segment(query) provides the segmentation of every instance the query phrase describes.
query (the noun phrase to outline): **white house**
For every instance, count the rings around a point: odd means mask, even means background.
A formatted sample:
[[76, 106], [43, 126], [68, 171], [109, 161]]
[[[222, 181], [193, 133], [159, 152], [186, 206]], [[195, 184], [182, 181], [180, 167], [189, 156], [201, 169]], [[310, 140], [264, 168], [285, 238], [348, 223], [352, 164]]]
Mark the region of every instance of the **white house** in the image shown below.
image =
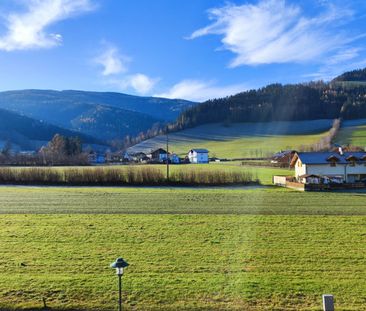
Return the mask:
[[338, 152], [310, 152], [296, 153], [291, 162], [291, 166], [295, 168], [295, 176], [298, 182], [305, 183], [339, 183], [341, 182], [352, 183], [366, 180], [366, 152], [343, 152], [341, 150]]
[[192, 163], [198, 164], [205, 163], [209, 163], [209, 156], [208, 158], [209, 151], [206, 149], [193, 149], [188, 152], [188, 158], [191, 164]]

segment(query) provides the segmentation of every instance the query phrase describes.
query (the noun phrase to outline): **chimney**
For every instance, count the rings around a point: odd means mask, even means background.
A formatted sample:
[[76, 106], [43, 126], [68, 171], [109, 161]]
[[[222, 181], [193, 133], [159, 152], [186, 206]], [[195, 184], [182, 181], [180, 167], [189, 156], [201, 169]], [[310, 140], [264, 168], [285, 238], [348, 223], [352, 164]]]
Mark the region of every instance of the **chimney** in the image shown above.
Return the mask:
[[338, 149], [340, 155], [343, 156], [343, 150], [341, 146], [339, 146]]

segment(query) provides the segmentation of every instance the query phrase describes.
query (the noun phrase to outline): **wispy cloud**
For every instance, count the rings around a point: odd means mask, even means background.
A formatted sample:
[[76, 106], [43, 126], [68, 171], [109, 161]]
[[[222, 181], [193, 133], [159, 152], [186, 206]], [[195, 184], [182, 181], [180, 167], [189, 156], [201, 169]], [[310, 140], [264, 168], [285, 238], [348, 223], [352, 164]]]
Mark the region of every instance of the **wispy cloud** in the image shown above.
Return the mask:
[[157, 78], [152, 78], [145, 74], [141, 73], [130, 73], [129, 65], [132, 61], [132, 58], [126, 55], [121, 54], [118, 48], [110, 42], [102, 41], [102, 52], [93, 59], [94, 64], [101, 65], [102, 68], [101, 73], [103, 77], [102, 83], [116, 88], [121, 91], [125, 91], [132, 90], [139, 94], [144, 95], [152, 91], [159, 79]]
[[128, 57], [120, 54], [117, 48], [108, 43], [103, 43], [103, 50], [101, 54], [97, 56], [94, 60], [95, 63], [101, 65], [103, 68], [102, 75], [107, 76], [127, 72], [127, 65], [132, 60]]
[[4, 35], [0, 36], [0, 49], [7, 51], [54, 47], [58, 45], [62, 42], [62, 35], [57, 33], [47, 33], [47, 27], [59, 21], [64, 20], [78, 14], [91, 10], [95, 7], [90, 0], [29, 0], [24, 2], [26, 5], [26, 11], [21, 13], [12, 12], [7, 14], [4, 19], [4, 25], [7, 31]]
[[224, 86], [218, 86], [213, 83], [215, 82], [209, 81], [210, 82], [199, 80], [187, 79], [175, 84], [169, 91], [158, 94], [153, 95], [157, 97], [162, 97], [174, 99], [185, 99], [200, 102], [210, 99], [216, 98], [220, 98], [235, 94], [246, 90], [248, 88], [243, 84], [239, 84]]
[[366, 67], [366, 59], [358, 56], [364, 52], [359, 48], [351, 48], [346, 50], [345, 50], [338, 53], [329, 58], [325, 63], [321, 65], [319, 69], [315, 72], [309, 74], [305, 74], [304, 77], [313, 79], [318, 80], [323, 80], [328, 81], [345, 72], [351, 70], [360, 69]]
[[144, 95], [149, 93], [155, 86], [159, 79], [150, 78], [150, 77], [146, 75], [141, 73], [136, 73], [138, 74], [127, 75], [118, 79], [116, 79], [108, 80], [107, 83], [114, 86], [123, 91], [125, 91], [129, 89], [132, 89], [139, 94], [143, 94]]
[[341, 49], [347, 48], [347, 44], [358, 38], [350, 34], [344, 33], [341, 28], [342, 23], [352, 18], [354, 12], [344, 8], [340, 9], [328, 2], [324, 3], [325, 10], [321, 15], [306, 17], [298, 5], [287, 4], [285, 0], [261, 0], [256, 5], [252, 4], [237, 5], [231, 4], [222, 7], [209, 10], [209, 17], [212, 23], [192, 33], [189, 40], [208, 35], [218, 35], [222, 37], [223, 48], [230, 51], [236, 55], [230, 64], [231, 68], [243, 65], [252, 65], [276, 63], [299, 63], [310, 62], [321, 63], [330, 55], [336, 55]]

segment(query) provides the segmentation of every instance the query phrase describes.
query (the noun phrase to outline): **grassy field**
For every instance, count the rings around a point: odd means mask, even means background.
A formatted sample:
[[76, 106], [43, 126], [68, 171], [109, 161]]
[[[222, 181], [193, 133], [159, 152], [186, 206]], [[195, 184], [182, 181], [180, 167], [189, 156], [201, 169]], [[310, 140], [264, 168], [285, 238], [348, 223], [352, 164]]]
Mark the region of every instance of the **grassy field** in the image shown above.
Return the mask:
[[130, 264], [124, 276], [124, 299], [126, 310], [321, 310], [321, 293], [335, 294], [337, 310], [366, 310], [366, 220], [365, 193], [300, 193], [285, 189], [269, 188], [250, 189], [140, 188], [56, 188], [0, 187], [0, 309], [41, 308], [43, 296], [50, 307], [59, 310], [113, 310], [116, 305], [116, 277], [108, 265], [118, 256], [123, 256]]
[[[290, 149], [298, 149], [302, 146], [310, 145], [315, 143], [325, 136], [332, 125], [332, 120], [313, 120], [306, 121], [255, 123], [248, 123], [232, 124], [225, 126], [222, 124], [209, 124], [190, 129], [188, 129], [169, 135], [170, 145], [170, 151], [174, 152], [180, 155], [186, 155], [189, 150], [193, 148], [207, 148], [210, 152], [210, 156], [225, 158], [262, 157], [270, 155], [281, 150]], [[165, 148], [166, 140], [166, 136], [159, 136], [143, 142], [129, 149], [130, 152], [149, 152], [153, 149], [160, 147]]]
[[343, 125], [339, 133], [336, 138], [336, 142], [340, 144], [349, 144], [366, 148], [366, 119], [361, 119], [359, 120], [347, 121], [343, 122]]

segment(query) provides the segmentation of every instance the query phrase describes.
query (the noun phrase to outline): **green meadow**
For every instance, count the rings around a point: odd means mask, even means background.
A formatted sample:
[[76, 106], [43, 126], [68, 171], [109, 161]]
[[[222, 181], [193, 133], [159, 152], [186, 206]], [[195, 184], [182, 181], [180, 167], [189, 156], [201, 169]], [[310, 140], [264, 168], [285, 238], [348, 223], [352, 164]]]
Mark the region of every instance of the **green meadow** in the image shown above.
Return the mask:
[[321, 293], [335, 294], [337, 310], [366, 310], [366, 193], [304, 193], [271, 187], [247, 188], [82, 188], [0, 187], [0, 310], [42, 310], [44, 297], [48, 306], [54, 310], [116, 310], [117, 279], [109, 264], [121, 255], [130, 263], [123, 278], [123, 298], [125, 310], [321, 310]]
[[350, 121], [345, 121], [345, 126], [344, 126], [340, 129], [339, 133], [336, 138], [336, 141], [341, 144], [349, 144], [366, 148], [366, 122], [365, 118], [360, 120]]
[[[193, 128], [180, 131], [169, 135], [169, 150], [183, 156], [192, 148], [204, 148], [210, 150], [210, 157], [229, 158], [265, 157], [281, 150], [292, 149], [299, 149], [316, 143], [326, 136], [332, 125], [332, 120], [310, 120], [306, 121], [282, 121], [262, 123], [247, 123], [219, 124], [207, 124]], [[147, 140], [131, 148], [129, 152], [137, 152], [139, 151], [148, 152], [152, 149], [161, 147], [165, 148], [166, 142], [166, 136], [157, 136], [157, 137]]]
[[171, 150], [181, 156], [185, 155], [190, 148], [190, 146], [199, 146], [200, 148], [204, 148], [211, 151], [210, 156], [222, 158], [228, 158], [267, 157], [280, 150], [295, 149], [314, 144], [327, 134], [327, 132], [317, 134], [299, 135], [267, 135], [264, 137], [253, 136], [255, 137], [244, 137], [236, 139], [221, 141], [198, 139], [184, 143], [180, 141], [175, 141], [173, 137], [171, 144]]

